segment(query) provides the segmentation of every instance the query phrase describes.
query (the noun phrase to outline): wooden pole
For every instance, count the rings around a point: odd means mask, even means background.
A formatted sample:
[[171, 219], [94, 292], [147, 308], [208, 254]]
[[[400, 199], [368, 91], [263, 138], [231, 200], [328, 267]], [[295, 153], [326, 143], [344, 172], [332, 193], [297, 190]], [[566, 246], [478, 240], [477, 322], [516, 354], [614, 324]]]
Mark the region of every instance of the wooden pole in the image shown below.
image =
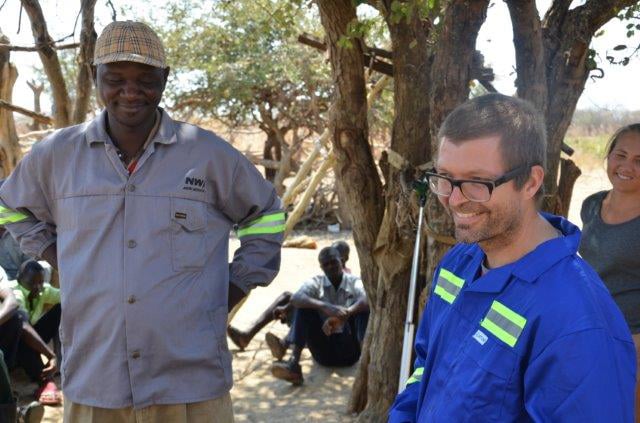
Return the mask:
[[285, 231], [285, 238], [289, 235], [302, 216], [323, 178], [331, 167], [335, 164], [335, 156], [332, 151], [330, 151], [324, 162], [312, 178], [300, 201], [296, 205], [293, 211], [288, 216]]
[[[293, 181], [287, 188], [282, 197], [282, 202], [285, 209], [292, 204], [295, 197], [299, 191], [297, 188], [310, 172], [315, 161], [320, 155], [321, 149], [327, 142], [330, 136], [329, 130], [325, 129], [318, 140], [316, 142], [313, 149], [298, 171]], [[373, 86], [370, 91], [367, 98], [368, 109], [370, 109], [377, 98], [389, 81], [390, 77], [383, 75]], [[331, 109], [328, 113], [331, 114]]]

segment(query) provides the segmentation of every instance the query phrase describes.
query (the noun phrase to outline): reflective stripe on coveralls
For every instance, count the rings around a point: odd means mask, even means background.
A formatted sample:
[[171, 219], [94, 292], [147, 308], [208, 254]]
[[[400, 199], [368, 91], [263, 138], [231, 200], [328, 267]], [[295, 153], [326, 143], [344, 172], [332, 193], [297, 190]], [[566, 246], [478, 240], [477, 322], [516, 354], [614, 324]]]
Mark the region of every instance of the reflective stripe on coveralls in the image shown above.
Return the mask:
[[464, 280], [445, 269], [441, 269], [438, 276], [436, 287], [434, 293], [439, 296], [448, 303], [452, 304], [455, 299], [462, 288], [464, 284]]
[[409, 386], [411, 384], [419, 382], [422, 380], [422, 376], [424, 372], [424, 367], [420, 367], [416, 368], [411, 376], [407, 381], [405, 386]]
[[493, 301], [491, 308], [485, 317], [481, 322], [482, 326], [499, 339], [511, 347], [515, 345], [526, 324], [527, 320], [523, 317], [497, 301]]
[[5, 207], [0, 205], [0, 226], [9, 223], [15, 223], [25, 220], [29, 217], [24, 214]]

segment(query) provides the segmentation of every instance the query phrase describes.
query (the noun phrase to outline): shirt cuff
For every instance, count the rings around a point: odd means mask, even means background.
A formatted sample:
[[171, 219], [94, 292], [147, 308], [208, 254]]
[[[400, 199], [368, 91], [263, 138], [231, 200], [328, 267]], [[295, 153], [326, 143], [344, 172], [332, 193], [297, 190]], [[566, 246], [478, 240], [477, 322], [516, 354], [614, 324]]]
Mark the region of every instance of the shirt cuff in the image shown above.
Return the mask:
[[49, 239], [42, 243], [41, 247], [38, 250], [36, 256], [39, 260], [43, 260], [42, 255], [46, 249], [52, 245], [57, 242], [57, 237], [51, 237], [53, 238]]
[[253, 288], [253, 286], [249, 286], [240, 282], [236, 281], [230, 281], [230, 284], [232, 284], [242, 291], [245, 295], [248, 295], [249, 293]]

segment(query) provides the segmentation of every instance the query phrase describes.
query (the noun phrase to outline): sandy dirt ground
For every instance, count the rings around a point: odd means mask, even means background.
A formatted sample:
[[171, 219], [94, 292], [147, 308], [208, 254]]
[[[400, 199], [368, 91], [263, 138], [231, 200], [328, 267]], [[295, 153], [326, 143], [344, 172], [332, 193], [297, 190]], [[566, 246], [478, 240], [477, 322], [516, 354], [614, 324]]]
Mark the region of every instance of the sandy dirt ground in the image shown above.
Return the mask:
[[[270, 372], [272, 358], [264, 340], [264, 333], [271, 331], [280, 336], [286, 336], [287, 327], [275, 321], [258, 334], [244, 351], [240, 351], [229, 341], [234, 360], [234, 386], [232, 393], [236, 422], [350, 422], [354, 419], [345, 412], [355, 374], [355, 366], [348, 368], [325, 368], [314, 363], [307, 351], [303, 354], [301, 363], [306, 382], [300, 387], [294, 387], [287, 383], [273, 378]], [[303, 280], [319, 272], [317, 261], [319, 249], [338, 239], [346, 239], [352, 247], [352, 254], [348, 265], [358, 275], [360, 268], [350, 232], [335, 234], [316, 232], [307, 234], [318, 242], [318, 249], [314, 250], [288, 248], [283, 250], [281, 271], [275, 281], [268, 287], [255, 290], [233, 320], [233, 325], [244, 330], [283, 290], [295, 291]], [[582, 200], [592, 193], [607, 188], [608, 184], [604, 170], [600, 168], [589, 171], [579, 178], [575, 188], [570, 215], [571, 220], [580, 225], [579, 213]], [[25, 400], [36, 386], [26, 383], [20, 372], [13, 372], [19, 380], [17, 388]], [[62, 408], [46, 407], [45, 422], [57, 423], [62, 421]], [[238, 246], [237, 240], [231, 243], [231, 251]]]

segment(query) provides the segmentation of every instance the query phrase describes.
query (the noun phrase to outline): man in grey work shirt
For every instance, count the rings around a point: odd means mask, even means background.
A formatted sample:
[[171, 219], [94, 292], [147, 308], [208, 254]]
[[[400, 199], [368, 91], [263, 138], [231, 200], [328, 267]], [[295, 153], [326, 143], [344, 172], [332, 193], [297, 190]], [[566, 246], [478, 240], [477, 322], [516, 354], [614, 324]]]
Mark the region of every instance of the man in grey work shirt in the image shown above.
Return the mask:
[[[96, 43], [94, 62], [97, 93], [107, 108], [89, 123], [59, 130], [33, 147], [0, 189], [0, 220], [18, 240], [24, 252], [45, 259], [60, 270], [62, 310], [61, 339], [64, 350], [62, 369], [66, 422], [135, 421], [143, 417], [152, 421], [233, 421], [229, 391], [232, 384], [231, 357], [227, 347], [225, 333], [228, 310], [254, 287], [270, 283], [279, 268], [284, 215], [274, 189], [245, 157], [214, 134], [197, 127], [172, 120], [159, 106], [169, 71], [160, 39], [147, 25], [128, 21], [108, 24]], [[228, 237], [233, 225], [237, 225], [241, 246], [228, 266]]]
[[[292, 344], [291, 358], [287, 362], [278, 361], [272, 365], [272, 375], [296, 385], [303, 383], [303, 376], [299, 363], [302, 350], [307, 347], [316, 361], [323, 366], [350, 366], [360, 358], [361, 346], [368, 320], [369, 308], [362, 282], [359, 277], [344, 272], [340, 253], [335, 247], [325, 247], [320, 252], [318, 258], [323, 274], [318, 275], [303, 283], [302, 287], [291, 297], [291, 304], [295, 309], [291, 331], [285, 341], [280, 340], [281, 345]], [[267, 340], [274, 356], [276, 348]]]

